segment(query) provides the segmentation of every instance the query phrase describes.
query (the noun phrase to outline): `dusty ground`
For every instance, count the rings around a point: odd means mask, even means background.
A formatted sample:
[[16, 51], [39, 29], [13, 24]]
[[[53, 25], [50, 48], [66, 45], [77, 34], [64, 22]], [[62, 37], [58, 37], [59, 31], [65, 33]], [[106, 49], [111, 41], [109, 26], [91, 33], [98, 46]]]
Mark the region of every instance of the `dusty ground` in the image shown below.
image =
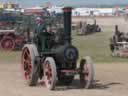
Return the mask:
[[85, 89], [78, 89], [79, 83], [77, 80], [73, 82], [72, 87], [71, 85], [68, 89], [66, 86], [62, 87], [60, 87], [60, 86], [56, 88], [56, 91], [48, 91], [46, 88], [39, 85], [35, 87], [28, 87], [22, 78], [20, 68], [20, 64], [0, 64], [0, 96], [128, 96], [128, 75], [127, 77], [128, 69], [128, 64], [95, 64], [95, 79], [94, 88], [92, 89], [87, 90]]

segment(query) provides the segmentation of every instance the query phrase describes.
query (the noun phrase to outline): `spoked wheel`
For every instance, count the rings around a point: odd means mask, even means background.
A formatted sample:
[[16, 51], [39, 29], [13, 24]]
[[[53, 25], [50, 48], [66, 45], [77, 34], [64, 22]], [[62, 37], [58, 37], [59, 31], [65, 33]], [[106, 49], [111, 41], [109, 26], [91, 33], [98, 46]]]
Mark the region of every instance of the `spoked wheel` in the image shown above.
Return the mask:
[[46, 60], [45, 59], [43, 66], [44, 64], [44, 78], [46, 87], [50, 90], [54, 90], [55, 88], [56, 83], [57, 79], [57, 75], [56, 66], [54, 59], [51, 57], [47, 57]]
[[13, 38], [9, 37], [6, 37], [2, 39], [0, 45], [3, 50], [8, 51], [13, 50], [15, 47], [15, 42]]
[[80, 65], [80, 84], [82, 88], [87, 88], [85, 89], [91, 88], [93, 82], [94, 74], [94, 70], [91, 58], [88, 56], [86, 57], [82, 59], [81, 58]]
[[24, 47], [22, 53], [21, 61], [22, 67], [23, 75], [25, 78], [25, 79], [27, 82], [29, 86], [33, 86], [37, 84], [39, 74], [38, 70], [39, 72], [38, 67], [38, 66], [39, 65], [35, 64], [35, 56], [34, 51], [33, 51], [31, 46], [27, 47]]

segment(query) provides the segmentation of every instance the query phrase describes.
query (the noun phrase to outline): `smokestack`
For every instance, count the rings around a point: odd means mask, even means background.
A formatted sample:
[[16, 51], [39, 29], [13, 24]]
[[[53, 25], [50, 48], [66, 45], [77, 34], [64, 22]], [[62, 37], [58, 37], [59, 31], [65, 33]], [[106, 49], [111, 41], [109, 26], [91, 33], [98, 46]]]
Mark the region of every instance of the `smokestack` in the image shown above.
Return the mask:
[[66, 43], [70, 44], [71, 42], [71, 20], [72, 8], [70, 7], [65, 7], [64, 9], [63, 7], [64, 19], [64, 33], [65, 43]]
[[119, 30], [118, 29], [118, 25], [115, 25], [115, 31], [118, 32]]
[[118, 25], [115, 25], [115, 34], [118, 35], [119, 35], [120, 31], [119, 33]]

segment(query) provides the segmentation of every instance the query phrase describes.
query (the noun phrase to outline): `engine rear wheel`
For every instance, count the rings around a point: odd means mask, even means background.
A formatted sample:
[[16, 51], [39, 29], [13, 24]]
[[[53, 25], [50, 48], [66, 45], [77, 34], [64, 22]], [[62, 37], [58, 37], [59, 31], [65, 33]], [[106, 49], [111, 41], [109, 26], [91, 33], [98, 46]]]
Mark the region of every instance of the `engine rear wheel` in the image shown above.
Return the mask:
[[93, 82], [94, 76], [94, 70], [91, 58], [88, 56], [86, 57], [82, 59], [81, 58], [80, 65], [80, 84], [82, 88], [87, 88], [85, 89], [91, 88]]
[[23, 75], [25, 78], [25, 79], [27, 82], [29, 86], [35, 86], [37, 83], [39, 75], [39, 74], [38, 70], [39, 72], [38, 68], [39, 69], [37, 64], [35, 64], [35, 58], [36, 58], [34, 53], [34, 49], [33, 51], [32, 46], [27, 46], [29, 47], [24, 47], [22, 51], [21, 62], [22, 71]]
[[55, 88], [55, 87], [57, 80], [57, 76], [56, 65], [54, 59], [51, 57], [47, 57], [43, 64], [44, 68], [43, 66], [44, 74], [44, 79], [46, 87], [50, 90], [54, 90]]
[[14, 49], [15, 47], [15, 40], [11, 37], [5, 37], [1, 40], [0, 45], [0, 46], [3, 50], [7, 51], [10, 51]]

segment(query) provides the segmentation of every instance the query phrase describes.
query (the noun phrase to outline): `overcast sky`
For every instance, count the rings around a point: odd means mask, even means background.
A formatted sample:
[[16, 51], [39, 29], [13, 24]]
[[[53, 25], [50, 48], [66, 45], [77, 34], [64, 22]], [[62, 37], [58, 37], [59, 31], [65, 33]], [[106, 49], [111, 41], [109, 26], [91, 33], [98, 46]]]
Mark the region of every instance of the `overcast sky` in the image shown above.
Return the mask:
[[77, 5], [82, 4], [87, 4], [85, 5], [90, 4], [128, 4], [128, 0], [0, 0], [0, 4], [2, 2], [8, 2], [6, 1], [19, 3], [24, 6], [37, 6], [41, 5], [46, 2], [52, 2], [52, 3], [57, 5], [66, 4], [71, 5], [69, 4], [74, 5], [79, 4]]

